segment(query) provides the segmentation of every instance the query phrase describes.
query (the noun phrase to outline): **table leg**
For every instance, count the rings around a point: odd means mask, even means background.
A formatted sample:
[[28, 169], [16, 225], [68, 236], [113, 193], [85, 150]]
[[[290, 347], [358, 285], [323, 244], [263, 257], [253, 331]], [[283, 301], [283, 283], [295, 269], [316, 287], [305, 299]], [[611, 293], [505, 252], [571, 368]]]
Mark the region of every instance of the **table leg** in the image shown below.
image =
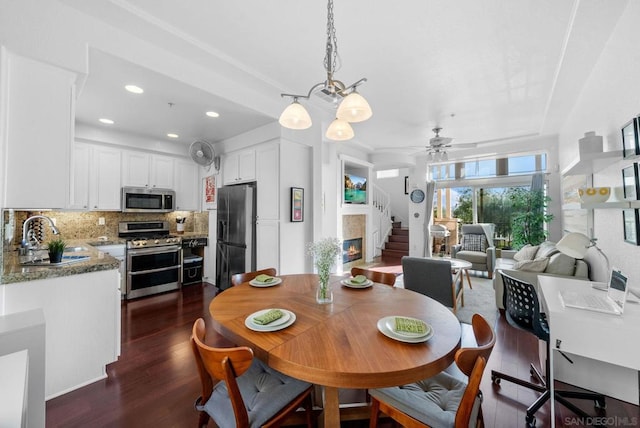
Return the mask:
[[319, 423], [320, 427], [333, 428], [340, 428], [340, 414], [339, 403], [338, 388], [325, 386], [323, 388], [323, 411]]
[[[463, 269], [463, 276], [466, 275], [468, 283], [470, 289], [472, 289], [472, 286], [470, 276], [468, 269]], [[464, 278], [463, 279], [464, 281]]]

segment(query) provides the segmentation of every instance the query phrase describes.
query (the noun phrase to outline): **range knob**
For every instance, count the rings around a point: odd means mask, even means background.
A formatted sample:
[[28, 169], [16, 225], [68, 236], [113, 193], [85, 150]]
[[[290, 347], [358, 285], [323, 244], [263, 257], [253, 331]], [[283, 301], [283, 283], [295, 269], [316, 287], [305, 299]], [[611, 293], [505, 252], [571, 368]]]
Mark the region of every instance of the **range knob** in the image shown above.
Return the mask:
[[159, 240], [157, 239], [153, 241], [155, 242], [153, 243], [158, 244], [159, 242]]

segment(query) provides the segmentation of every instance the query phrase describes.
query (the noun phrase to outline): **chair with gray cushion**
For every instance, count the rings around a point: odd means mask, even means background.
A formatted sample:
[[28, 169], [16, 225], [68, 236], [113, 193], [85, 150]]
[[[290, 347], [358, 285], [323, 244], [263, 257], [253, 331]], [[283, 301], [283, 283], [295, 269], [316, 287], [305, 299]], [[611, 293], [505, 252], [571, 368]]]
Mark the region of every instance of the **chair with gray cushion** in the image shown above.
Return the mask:
[[484, 426], [481, 407], [482, 399], [480, 384], [485, 366], [496, 341], [495, 332], [482, 316], [475, 314], [472, 319], [472, 325], [477, 344], [477, 348], [463, 348], [458, 350], [455, 355], [456, 366], [468, 377], [468, 382], [462, 381], [444, 371], [430, 378], [410, 384], [397, 387], [373, 389], [369, 391], [371, 398], [371, 409], [370, 428], [377, 427], [379, 412], [385, 413], [401, 425], [407, 427], [459, 427]]
[[275, 427], [280, 426], [283, 421], [300, 407], [304, 407], [306, 411], [307, 426], [312, 427], [312, 410], [311, 393], [313, 386], [308, 383], [292, 378], [272, 369], [253, 356], [253, 351], [247, 347], [239, 347], [222, 349], [210, 347], [205, 344], [205, 322], [200, 317], [193, 325], [191, 339], [192, 349], [202, 384], [202, 394], [196, 401], [196, 409], [200, 411], [199, 427], [206, 427], [211, 417], [219, 428]]
[[452, 273], [451, 262], [445, 259], [440, 260], [405, 256], [402, 260], [404, 288], [420, 293], [433, 299], [452, 309], [456, 312], [458, 298], [461, 302], [461, 306], [464, 306], [463, 282], [462, 271], [458, 270], [454, 276]]
[[488, 278], [492, 279], [495, 266], [496, 254], [493, 242], [489, 242], [485, 231], [485, 227], [491, 229], [490, 237], [493, 235], [493, 224], [464, 224], [461, 229], [462, 235], [460, 243], [452, 247], [451, 252], [451, 257], [463, 260], [472, 263], [472, 270], [487, 272]]

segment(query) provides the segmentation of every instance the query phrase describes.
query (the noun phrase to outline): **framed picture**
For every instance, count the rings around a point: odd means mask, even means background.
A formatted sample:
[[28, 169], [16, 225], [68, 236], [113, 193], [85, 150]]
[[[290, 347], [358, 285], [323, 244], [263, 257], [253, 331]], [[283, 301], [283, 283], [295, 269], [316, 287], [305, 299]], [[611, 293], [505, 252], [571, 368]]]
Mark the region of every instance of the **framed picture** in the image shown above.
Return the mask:
[[410, 177], [406, 176], [404, 178], [404, 194], [407, 195], [409, 194], [409, 178]]
[[640, 193], [640, 185], [638, 169], [638, 163], [631, 164], [632, 165], [622, 169], [623, 182], [624, 200], [638, 200]]
[[216, 209], [217, 205], [217, 198], [216, 175], [211, 175], [203, 178], [202, 191], [203, 195], [203, 208], [209, 210]]
[[291, 222], [303, 222], [304, 202], [304, 188], [291, 187]]
[[640, 147], [638, 137], [638, 118], [634, 118], [629, 122], [622, 127], [623, 157], [626, 158], [636, 156], [640, 154]]
[[635, 245], [639, 245], [640, 241], [638, 234], [640, 230], [639, 217], [639, 209], [624, 209], [623, 212], [624, 239], [625, 242], [630, 243]]

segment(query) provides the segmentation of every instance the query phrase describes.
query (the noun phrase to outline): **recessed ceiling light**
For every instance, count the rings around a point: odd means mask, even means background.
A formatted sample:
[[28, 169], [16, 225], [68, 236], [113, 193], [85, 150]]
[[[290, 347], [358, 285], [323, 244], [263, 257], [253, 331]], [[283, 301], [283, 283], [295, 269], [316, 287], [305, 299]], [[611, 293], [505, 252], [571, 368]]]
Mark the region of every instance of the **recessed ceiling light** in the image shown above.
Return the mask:
[[207, 110], [206, 115], [210, 117], [215, 118], [219, 117], [219, 113], [218, 113], [214, 111], [208, 111]]
[[177, 134], [173, 133], [169, 133], [168, 132], [167, 137], [172, 138], [177, 138], [180, 136]]
[[126, 85], [125, 88], [128, 91], [135, 94], [141, 94], [145, 91], [143, 89], [135, 85]]
[[104, 124], [108, 124], [109, 125], [114, 124], [114, 121], [110, 119], [106, 118], [100, 118], [99, 121], [100, 122]]

